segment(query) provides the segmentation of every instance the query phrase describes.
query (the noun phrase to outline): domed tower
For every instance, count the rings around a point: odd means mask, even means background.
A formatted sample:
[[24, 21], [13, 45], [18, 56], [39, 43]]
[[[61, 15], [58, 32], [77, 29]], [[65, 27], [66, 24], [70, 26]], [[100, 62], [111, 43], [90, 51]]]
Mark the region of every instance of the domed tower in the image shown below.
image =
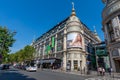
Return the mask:
[[82, 25], [80, 21], [76, 15], [76, 13], [74, 7], [74, 3], [71, 4], [73, 4], [72, 11], [72, 12], [69, 18], [66, 23], [66, 29], [67, 43], [67, 47], [66, 45], [67, 49], [67, 64], [70, 64], [71, 66], [71, 70], [79, 70], [77, 69], [81, 68], [81, 71], [84, 67], [85, 69], [86, 57], [85, 58], [86, 54], [84, 50], [84, 42], [83, 33], [83, 29]]
[[82, 49], [83, 47], [83, 37], [82, 36], [83, 32], [82, 25], [79, 19], [76, 15], [74, 7], [74, 3], [73, 2], [73, 6], [71, 15], [68, 20], [66, 25], [67, 31], [67, 48], [76, 47], [74, 48], [78, 47]]
[[105, 37], [105, 42], [106, 40], [108, 50], [110, 55], [111, 64], [111, 68], [112, 67], [114, 71], [120, 72], [120, 0], [103, 0], [101, 1], [105, 4], [105, 8], [103, 10], [102, 14], [103, 22], [102, 20], [103, 29]]

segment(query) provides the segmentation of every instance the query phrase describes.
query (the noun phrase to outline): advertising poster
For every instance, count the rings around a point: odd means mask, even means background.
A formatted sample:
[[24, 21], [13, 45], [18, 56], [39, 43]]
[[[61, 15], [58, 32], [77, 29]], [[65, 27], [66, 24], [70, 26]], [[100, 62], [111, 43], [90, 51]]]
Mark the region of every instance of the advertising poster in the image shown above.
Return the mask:
[[48, 44], [46, 46], [45, 52], [46, 54], [50, 54], [50, 53], [54, 52], [55, 41], [55, 37], [52, 37], [50, 43], [48, 40]]
[[74, 47], [78, 47], [82, 48], [82, 37], [80, 33], [69, 33], [67, 36], [67, 48]]

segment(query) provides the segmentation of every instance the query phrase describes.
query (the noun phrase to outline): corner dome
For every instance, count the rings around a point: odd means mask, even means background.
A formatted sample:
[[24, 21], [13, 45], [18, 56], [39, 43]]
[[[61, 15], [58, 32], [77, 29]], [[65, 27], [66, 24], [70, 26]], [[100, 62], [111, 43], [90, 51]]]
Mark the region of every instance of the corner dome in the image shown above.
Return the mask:
[[80, 32], [81, 32], [82, 25], [78, 17], [76, 16], [70, 16], [68, 20], [66, 25], [67, 29], [67, 32], [77, 32], [75, 31]]
[[76, 26], [74, 25], [79, 26], [81, 25], [80, 19], [79, 21], [78, 17], [74, 16], [70, 16], [70, 17], [67, 22], [67, 26]]
[[80, 32], [81, 31], [81, 27], [82, 25], [79, 19], [76, 15], [74, 7], [74, 3], [73, 2], [73, 6], [71, 15], [67, 21], [66, 28], [67, 26], [67, 32], [74, 32], [75, 31]]

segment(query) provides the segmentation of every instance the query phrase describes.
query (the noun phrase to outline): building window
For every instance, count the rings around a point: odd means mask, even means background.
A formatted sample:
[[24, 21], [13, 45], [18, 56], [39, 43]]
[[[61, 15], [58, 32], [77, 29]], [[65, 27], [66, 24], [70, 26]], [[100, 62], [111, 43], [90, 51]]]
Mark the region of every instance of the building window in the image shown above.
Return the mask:
[[113, 0], [106, 0], [107, 2], [107, 4], [112, 3]]
[[114, 33], [111, 21], [110, 20], [107, 24], [108, 33], [110, 38], [111, 43], [114, 39]]
[[107, 24], [107, 28], [109, 32], [113, 31], [112, 24], [110, 20]]
[[120, 23], [120, 15], [118, 15], [119, 21]]
[[57, 39], [59, 39], [63, 38], [64, 34], [64, 31], [62, 31], [57, 34]]
[[57, 36], [57, 51], [59, 51], [63, 50], [63, 47], [64, 43], [62, 42], [64, 42], [63, 38], [64, 36], [64, 32], [62, 31], [58, 33]]
[[57, 42], [57, 51], [59, 51], [63, 50], [63, 39], [58, 39]]
[[74, 70], [78, 70], [78, 61], [76, 60], [74, 60]]
[[87, 45], [89, 43], [89, 39], [85, 38], [85, 44]]
[[112, 56], [119, 56], [120, 55], [118, 50], [116, 49], [115, 48], [112, 52]]
[[93, 47], [90, 41], [88, 44], [88, 45], [87, 49], [88, 53], [92, 54], [93, 52]]

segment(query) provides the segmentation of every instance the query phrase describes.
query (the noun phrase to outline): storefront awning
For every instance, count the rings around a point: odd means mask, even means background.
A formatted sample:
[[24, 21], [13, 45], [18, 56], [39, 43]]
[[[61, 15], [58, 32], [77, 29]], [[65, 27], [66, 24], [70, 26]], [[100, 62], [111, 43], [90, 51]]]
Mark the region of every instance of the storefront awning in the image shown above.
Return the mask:
[[45, 60], [40, 60], [40, 64], [47, 63], [51, 63], [52, 65], [55, 61], [55, 59], [43, 59]]

